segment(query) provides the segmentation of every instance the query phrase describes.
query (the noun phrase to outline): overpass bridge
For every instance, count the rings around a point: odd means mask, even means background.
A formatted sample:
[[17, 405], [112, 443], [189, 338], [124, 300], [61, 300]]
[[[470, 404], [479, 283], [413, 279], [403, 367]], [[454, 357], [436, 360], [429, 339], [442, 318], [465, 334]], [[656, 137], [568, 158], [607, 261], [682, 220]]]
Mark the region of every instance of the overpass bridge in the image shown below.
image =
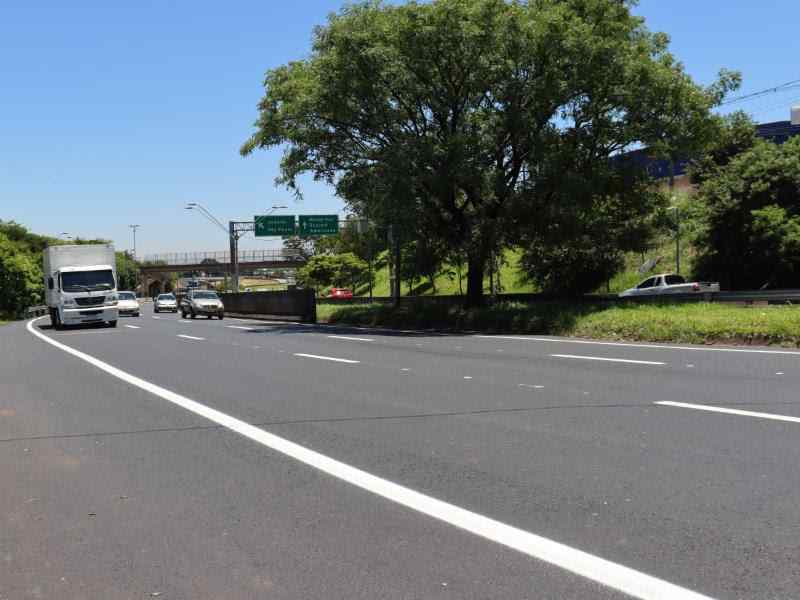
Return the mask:
[[156, 254], [145, 256], [140, 265], [143, 291], [152, 291], [154, 284], [161, 282], [156, 289], [163, 289], [164, 276], [172, 273], [195, 272], [219, 272], [229, 274], [238, 282], [238, 275], [241, 269], [255, 269], [300, 268], [306, 263], [305, 259], [299, 251], [288, 249], [260, 249], [258, 250], [239, 250], [236, 256], [239, 261], [231, 262], [231, 253], [226, 251], [210, 252], [195, 252]]

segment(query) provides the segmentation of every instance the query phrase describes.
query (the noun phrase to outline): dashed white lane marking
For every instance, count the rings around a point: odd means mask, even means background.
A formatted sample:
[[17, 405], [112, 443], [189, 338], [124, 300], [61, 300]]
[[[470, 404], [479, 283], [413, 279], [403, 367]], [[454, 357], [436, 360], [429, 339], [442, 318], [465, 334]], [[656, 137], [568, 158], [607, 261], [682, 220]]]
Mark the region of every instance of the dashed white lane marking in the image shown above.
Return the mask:
[[544, 389], [544, 386], [540, 385], [519, 384], [518, 387], [522, 388], [531, 389], [535, 389], [539, 390], [540, 389]]
[[466, 380], [471, 380], [474, 378], [471, 376], [464, 376], [463, 379]]
[[193, 322], [189, 320], [180, 319], [179, 322], [185, 324], [190, 324]]
[[654, 403], [658, 405], [685, 408], [703, 411], [751, 417], [795, 423], [800, 423], [800, 417], [789, 416], [767, 413], [711, 406], [668, 401], [662, 401]]
[[243, 326], [228, 325], [227, 328], [249, 331], [254, 331], [255, 329], [256, 328]]
[[185, 339], [193, 340], [198, 341], [205, 341], [205, 338], [201, 337], [197, 337], [188, 335], [178, 334], [177, 337]]
[[159, 316], [152, 316], [152, 319], [155, 319], [158, 320], [162, 318]]
[[354, 337], [347, 336], [333, 335], [326, 336], [331, 339], [337, 339], [351, 341], [369, 342], [373, 342], [374, 339]]
[[208, 406], [147, 381], [48, 337], [35, 329], [31, 320], [26, 327], [35, 336], [117, 378], [222, 426], [262, 445], [373, 494], [494, 542], [642, 600], [653, 600], [669, 598], [673, 600], [711, 600], [709, 597], [555, 541], [515, 527], [424, 494], [357, 468], [275, 435]]
[[125, 327], [127, 328], [134, 329], [140, 329], [140, 326], [132, 325], [127, 325], [126, 323]]
[[610, 342], [547, 338], [512, 336], [486, 335], [476, 335], [475, 338], [484, 339], [499, 339], [532, 342], [563, 343], [607, 346], [614, 347], [646, 348], [660, 350], [676, 350], [699, 351], [715, 352], [748, 353], [800, 356], [800, 352], [795, 351], [762, 350], [750, 349], [724, 348], [680, 346]]
[[316, 355], [301, 353], [294, 353], [293, 355], [298, 357], [311, 358], [320, 360], [336, 362], [348, 364], [359, 364], [361, 361], [347, 359], [324, 356]]
[[551, 354], [550, 357], [582, 360], [588, 360], [606, 362], [622, 363], [643, 365], [662, 366], [667, 363], [662, 362], [644, 361], [625, 359], [613, 358], [586, 356], [558, 354]]
[[776, 372], [775, 374], [779, 376], [781, 376], [785, 374], [784, 372]]

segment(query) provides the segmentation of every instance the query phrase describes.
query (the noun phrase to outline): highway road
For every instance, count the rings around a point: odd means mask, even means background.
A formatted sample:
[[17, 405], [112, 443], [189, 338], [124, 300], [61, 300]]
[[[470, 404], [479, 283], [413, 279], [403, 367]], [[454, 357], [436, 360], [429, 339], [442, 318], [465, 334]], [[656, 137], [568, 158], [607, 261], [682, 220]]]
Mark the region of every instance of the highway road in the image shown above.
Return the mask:
[[175, 314], [152, 315], [148, 307], [140, 317], [121, 320], [118, 329], [51, 330], [45, 320], [0, 327], [0, 600], [23, 598], [96, 599], [252, 599], [612, 599], [783, 599], [800, 597], [800, 351], [601, 343], [520, 336], [443, 335], [240, 320], [183, 320]]

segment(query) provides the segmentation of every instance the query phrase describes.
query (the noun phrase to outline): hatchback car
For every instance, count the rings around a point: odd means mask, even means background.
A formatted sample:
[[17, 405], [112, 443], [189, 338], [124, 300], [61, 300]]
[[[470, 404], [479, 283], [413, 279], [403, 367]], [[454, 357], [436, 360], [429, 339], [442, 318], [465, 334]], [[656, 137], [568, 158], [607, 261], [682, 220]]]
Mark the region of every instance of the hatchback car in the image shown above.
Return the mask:
[[139, 317], [140, 315], [140, 305], [134, 292], [126, 291], [120, 291], [118, 294], [118, 311], [120, 316], [127, 315]]
[[165, 312], [172, 312], [177, 313], [178, 309], [177, 301], [175, 296], [171, 294], [160, 294], [156, 299], [154, 303], [154, 313]]
[[184, 320], [188, 315], [195, 319], [197, 315], [206, 315], [209, 319], [213, 316], [217, 316], [220, 320], [224, 318], [224, 305], [216, 292], [203, 290], [190, 290], [187, 295], [181, 302], [181, 313]]

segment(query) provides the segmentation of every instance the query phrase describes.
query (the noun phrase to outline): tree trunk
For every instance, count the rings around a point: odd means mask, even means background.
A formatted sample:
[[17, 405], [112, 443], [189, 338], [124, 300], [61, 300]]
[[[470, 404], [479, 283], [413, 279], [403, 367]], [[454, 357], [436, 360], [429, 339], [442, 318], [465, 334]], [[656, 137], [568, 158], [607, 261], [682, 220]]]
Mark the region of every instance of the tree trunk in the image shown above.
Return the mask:
[[485, 301], [483, 290], [484, 273], [486, 252], [484, 248], [477, 248], [469, 253], [468, 260], [467, 287], [467, 298], [466, 303], [467, 307], [476, 307], [483, 306]]

